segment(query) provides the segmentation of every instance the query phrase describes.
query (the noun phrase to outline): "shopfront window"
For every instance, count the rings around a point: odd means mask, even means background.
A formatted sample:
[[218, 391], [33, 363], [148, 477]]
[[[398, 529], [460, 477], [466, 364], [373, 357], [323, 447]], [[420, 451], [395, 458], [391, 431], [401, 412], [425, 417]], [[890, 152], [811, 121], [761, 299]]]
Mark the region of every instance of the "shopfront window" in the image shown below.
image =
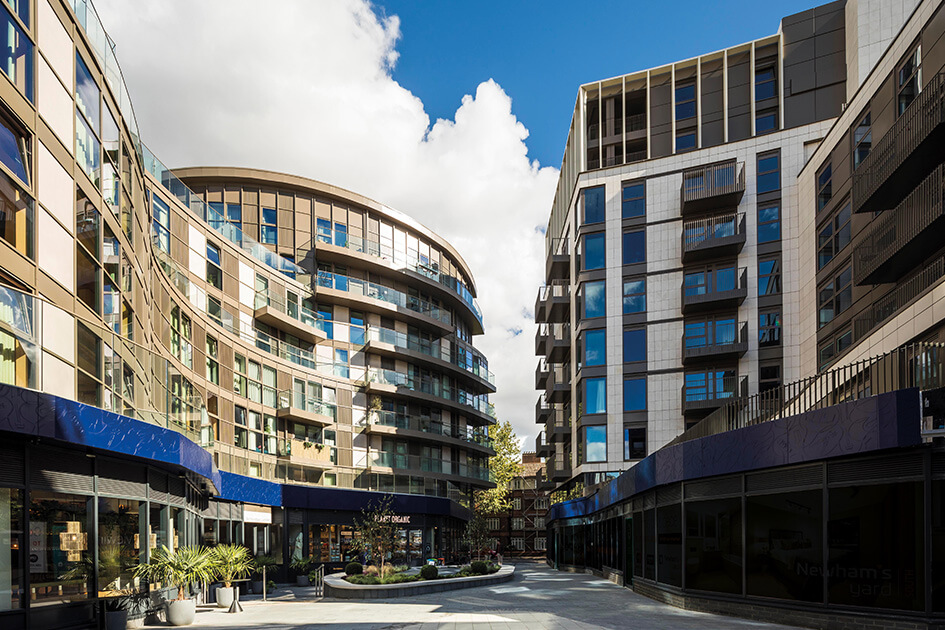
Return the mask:
[[689, 589], [738, 594], [742, 593], [742, 514], [740, 497], [707, 501], [690, 502], [686, 504], [686, 584]]
[[134, 500], [107, 498], [98, 498], [98, 588], [102, 595], [107, 596], [118, 595], [120, 590], [134, 587], [133, 569], [139, 564], [140, 551], [140, 503]]
[[677, 505], [664, 506], [657, 509], [657, 556], [658, 560], [657, 577], [659, 582], [675, 586], [682, 586], [682, 519], [681, 506]]
[[0, 611], [14, 610], [22, 607], [24, 603], [23, 588], [24, 574], [20, 551], [26, 543], [24, 539], [23, 491], [17, 489], [7, 488], [0, 488], [0, 541], [4, 542], [0, 550]]
[[29, 564], [31, 595], [31, 607], [88, 599], [93, 568], [88, 529], [88, 497], [33, 490], [31, 494]]

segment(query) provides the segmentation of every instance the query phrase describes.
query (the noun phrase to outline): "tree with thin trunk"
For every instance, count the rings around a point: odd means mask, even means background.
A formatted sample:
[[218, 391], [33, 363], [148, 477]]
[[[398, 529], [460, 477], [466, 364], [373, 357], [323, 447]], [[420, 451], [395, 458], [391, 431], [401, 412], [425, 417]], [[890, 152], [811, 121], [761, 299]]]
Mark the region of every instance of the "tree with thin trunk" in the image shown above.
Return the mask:
[[360, 517], [355, 518], [355, 534], [353, 545], [355, 549], [366, 554], [380, 568], [380, 575], [384, 576], [384, 568], [387, 554], [392, 551], [396, 527], [393, 507], [393, 495], [387, 494], [373, 502], [363, 509]]

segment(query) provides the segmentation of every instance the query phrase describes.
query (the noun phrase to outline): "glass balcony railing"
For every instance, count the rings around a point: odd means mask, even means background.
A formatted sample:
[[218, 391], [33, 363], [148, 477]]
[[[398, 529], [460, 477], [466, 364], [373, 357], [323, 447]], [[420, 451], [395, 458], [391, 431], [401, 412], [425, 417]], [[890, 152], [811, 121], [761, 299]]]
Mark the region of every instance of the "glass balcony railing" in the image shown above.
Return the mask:
[[425, 457], [382, 451], [371, 455], [371, 466], [398, 469], [414, 470], [426, 472], [454, 475], [477, 479], [483, 481], [490, 481], [490, 474], [487, 467], [464, 464], [429, 457]]
[[416, 416], [389, 411], [369, 411], [361, 421], [361, 426], [376, 425], [416, 431], [453, 438], [476, 444], [488, 448], [493, 448], [492, 438], [485, 432], [471, 427], [454, 429], [451, 425], [436, 421], [428, 417]]
[[[446, 361], [469, 372], [495, 386], [495, 375], [483, 365], [484, 358], [477, 352], [464, 344], [455, 350], [442, 346], [438, 341], [422, 341], [409, 338], [407, 334], [384, 328], [370, 326], [366, 329], [365, 342], [374, 341], [417, 352]], [[460, 345], [455, 339], [450, 343]]]
[[337, 417], [337, 405], [334, 403], [327, 402], [315, 397], [307, 396], [304, 393], [292, 390], [283, 390], [278, 393], [279, 408], [282, 409], [292, 408], [323, 416], [329, 417], [334, 421]]
[[449, 311], [435, 306], [429, 302], [389, 287], [340, 274], [320, 270], [317, 274], [317, 286], [351, 293], [386, 302], [428, 316], [449, 326], [451, 325], [451, 315]]
[[482, 324], [482, 315], [478, 303], [467, 286], [459, 278], [440, 272], [438, 266], [416, 252], [397, 251], [392, 245], [383, 244], [378, 241], [352, 236], [345, 231], [320, 228], [315, 240], [379, 258], [392, 264], [394, 268], [411, 270], [427, 277], [452, 290], [473, 312], [478, 322]]
[[316, 329], [331, 338], [332, 322], [303, 305], [297, 302], [275, 295], [267, 291], [256, 291], [255, 307], [271, 306], [280, 312], [301, 323]]
[[435, 396], [470, 407], [475, 410], [492, 418], [496, 418], [494, 406], [482, 395], [472, 395], [459, 388], [451, 387], [431, 378], [417, 378], [392, 370], [368, 367], [365, 374], [365, 383], [377, 383], [402, 387], [410, 390]]

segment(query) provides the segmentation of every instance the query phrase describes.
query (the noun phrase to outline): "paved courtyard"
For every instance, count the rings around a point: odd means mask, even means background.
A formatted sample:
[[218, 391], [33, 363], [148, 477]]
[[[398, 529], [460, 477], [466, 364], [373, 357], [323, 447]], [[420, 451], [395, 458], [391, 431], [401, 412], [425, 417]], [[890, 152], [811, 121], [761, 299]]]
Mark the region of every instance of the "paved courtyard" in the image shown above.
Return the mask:
[[238, 615], [207, 608], [199, 609], [194, 627], [214, 629], [235, 628], [257, 628], [271, 630], [453, 630], [632, 629], [686, 630], [691, 629], [752, 630], [788, 630], [788, 627], [682, 610], [658, 603], [604, 580], [587, 575], [555, 572], [541, 563], [521, 562], [516, 565], [516, 576], [513, 581], [499, 585], [391, 600], [355, 601], [331, 599], [305, 599], [312, 589], [284, 589], [275, 601], [265, 603], [254, 599], [244, 602], [245, 611]]

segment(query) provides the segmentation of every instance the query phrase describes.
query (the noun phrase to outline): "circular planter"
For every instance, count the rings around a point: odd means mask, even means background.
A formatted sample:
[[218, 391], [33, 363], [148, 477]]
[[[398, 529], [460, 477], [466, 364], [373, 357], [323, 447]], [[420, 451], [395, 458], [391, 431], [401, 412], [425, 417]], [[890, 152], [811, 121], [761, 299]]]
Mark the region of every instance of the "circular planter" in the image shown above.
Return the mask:
[[190, 625], [195, 621], [196, 607], [196, 599], [186, 599], [184, 600], [175, 600], [167, 602], [167, 620], [170, 625], [175, 626], [185, 626]]
[[128, 618], [128, 610], [120, 610], [118, 611], [106, 611], [105, 616], [105, 630], [125, 630]]
[[232, 604], [234, 600], [234, 587], [219, 587], [215, 589], [215, 595], [217, 606], [221, 608], [229, 608]]

